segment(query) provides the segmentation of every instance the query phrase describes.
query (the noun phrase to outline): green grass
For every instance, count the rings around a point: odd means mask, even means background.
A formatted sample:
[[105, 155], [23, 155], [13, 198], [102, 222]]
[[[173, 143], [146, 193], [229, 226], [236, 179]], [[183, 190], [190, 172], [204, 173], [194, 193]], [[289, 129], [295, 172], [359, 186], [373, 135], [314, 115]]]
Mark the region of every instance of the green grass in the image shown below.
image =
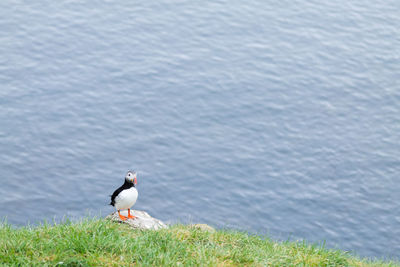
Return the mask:
[[125, 225], [115, 223], [103, 219], [99, 220], [86, 220], [76, 223], [66, 223], [55, 225], [44, 225], [32, 228], [20, 228], [16, 229], [6, 224], [0, 225], [0, 265], [9, 266], [56, 266], [131, 266], [135, 265], [144, 266], [290, 266], [400, 266], [398, 263], [361, 260], [338, 250], [329, 250], [316, 245], [310, 245], [305, 243], [285, 242], [280, 243], [269, 239], [234, 231], [218, 231], [211, 233], [187, 226], [177, 225], [167, 229], [156, 231], [147, 231], [131, 230]]

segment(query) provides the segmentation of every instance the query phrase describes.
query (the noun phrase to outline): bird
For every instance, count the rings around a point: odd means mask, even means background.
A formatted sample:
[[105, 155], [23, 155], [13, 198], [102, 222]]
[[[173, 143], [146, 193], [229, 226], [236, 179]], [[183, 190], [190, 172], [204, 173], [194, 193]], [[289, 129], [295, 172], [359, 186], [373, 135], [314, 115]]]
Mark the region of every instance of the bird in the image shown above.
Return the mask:
[[[131, 215], [130, 208], [135, 204], [138, 197], [138, 192], [135, 187], [137, 183], [137, 172], [129, 170], [125, 177], [124, 184], [114, 191], [114, 192], [111, 196], [111, 201], [110, 205], [114, 206], [117, 209], [120, 219], [124, 221], [128, 219], [134, 219], [138, 217]], [[120, 214], [120, 210], [125, 210], [123, 209], [128, 209], [128, 215], [127, 217]]]

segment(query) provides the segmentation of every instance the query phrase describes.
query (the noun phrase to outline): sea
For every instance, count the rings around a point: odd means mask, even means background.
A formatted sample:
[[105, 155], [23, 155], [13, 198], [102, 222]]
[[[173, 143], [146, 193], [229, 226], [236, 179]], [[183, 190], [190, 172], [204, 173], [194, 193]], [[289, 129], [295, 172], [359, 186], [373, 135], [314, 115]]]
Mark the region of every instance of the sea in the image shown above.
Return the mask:
[[0, 219], [16, 227], [92, 217], [104, 217], [115, 210], [109, 204], [112, 192], [122, 184], [127, 170], [137, 170], [139, 197], [134, 209], [143, 210], [167, 223], [205, 223], [220, 229], [234, 229], [270, 237], [275, 240], [302, 240], [368, 258], [400, 260], [400, 0], [321, 1], [309, 0], [188, 1], [176, 0], [143, 1], [3, 0], [0, 6]]

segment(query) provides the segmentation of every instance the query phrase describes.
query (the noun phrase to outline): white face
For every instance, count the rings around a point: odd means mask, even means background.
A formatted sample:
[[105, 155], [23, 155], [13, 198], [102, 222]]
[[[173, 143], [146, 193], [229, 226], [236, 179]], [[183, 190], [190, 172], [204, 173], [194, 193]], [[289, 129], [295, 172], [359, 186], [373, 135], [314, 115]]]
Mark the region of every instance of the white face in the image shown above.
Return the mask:
[[126, 176], [125, 179], [129, 182], [136, 184], [136, 181], [137, 173], [133, 171], [129, 171]]

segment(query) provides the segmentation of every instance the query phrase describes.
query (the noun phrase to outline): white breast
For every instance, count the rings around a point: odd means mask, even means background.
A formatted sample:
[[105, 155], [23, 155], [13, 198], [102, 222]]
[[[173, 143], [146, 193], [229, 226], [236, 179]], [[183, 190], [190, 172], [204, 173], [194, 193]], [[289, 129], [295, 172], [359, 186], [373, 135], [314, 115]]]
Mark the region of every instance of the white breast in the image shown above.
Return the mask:
[[130, 189], [126, 189], [120, 192], [118, 196], [115, 199], [115, 207], [117, 210], [126, 209], [130, 209], [135, 203], [138, 197], [138, 193], [135, 187], [131, 187]]

